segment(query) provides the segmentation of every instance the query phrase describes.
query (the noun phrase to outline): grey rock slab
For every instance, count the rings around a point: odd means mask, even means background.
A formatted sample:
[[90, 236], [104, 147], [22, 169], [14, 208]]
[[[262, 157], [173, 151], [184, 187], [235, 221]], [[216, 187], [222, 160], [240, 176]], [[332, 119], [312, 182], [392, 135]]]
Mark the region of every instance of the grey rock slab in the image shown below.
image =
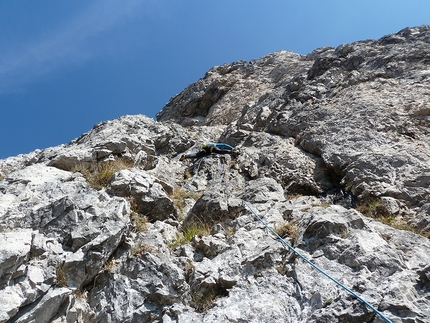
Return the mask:
[[132, 201], [135, 206], [136, 211], [146, 216], [154, 221], [159, 220], [164, 220], [168, 218], [177, 218], [177, 213], [172, 201], [168, 196], [166, 192], [173, 193], [173, 187], [144, 171], [138, 170], [123, 170], [114, 174], [109, 183], [106, 191], [113, 195], [132, 198]]
[[11, 232], [0, 232], [1, 249], [0, 250], [0, 287], [6, 287], [13, 275], [17, 272], [18, 268], [22, 265], [29, 259], [33, 234], [33, 229], [24, 229]]

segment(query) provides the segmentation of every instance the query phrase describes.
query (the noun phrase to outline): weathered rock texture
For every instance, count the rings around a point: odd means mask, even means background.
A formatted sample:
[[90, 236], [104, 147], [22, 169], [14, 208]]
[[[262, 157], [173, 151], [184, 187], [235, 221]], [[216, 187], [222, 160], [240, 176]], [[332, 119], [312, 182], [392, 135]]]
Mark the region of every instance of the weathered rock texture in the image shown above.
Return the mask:
[[[327, 322], [385, 322], [382, 318], [282, 245], [255, 217], [244, 201], [301, 254], [365, 299], [393, 322], [422, 323], [430, 321], [430, 136], [430, 26], [403, 29], [380, 39], [321, 48], [305, 56], [282, 51], [249, 62], [241, 61], [212, 68], [205, 76], [171, 99], [154, 120], [141, 115], [124, 117], [101, 123], [68, 144], [0, 160], [0, 322]], [[180, 154], [198, 149], [202, 140], [223, 141], [233, 145], [239, 153], [238, 158], [213, 156], [197, 161], [179, 161]]]

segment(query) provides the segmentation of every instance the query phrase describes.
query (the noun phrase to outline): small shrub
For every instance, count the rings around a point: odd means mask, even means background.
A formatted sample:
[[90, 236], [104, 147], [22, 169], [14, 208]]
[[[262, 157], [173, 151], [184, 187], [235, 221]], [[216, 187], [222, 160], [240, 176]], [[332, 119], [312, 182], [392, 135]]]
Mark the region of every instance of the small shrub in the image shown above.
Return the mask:
[[392, 216], [379, 216], [375, 218], [375, 219], [385, 224], [395, 227], [396, 225], [396, 221], [394, 217]]
[[350, 192], [353, 187], [354, 183], [352, 182], [345, 182], [344, 185], [344, 189], [346, 192]]
[[200, 224], [202, 225], [198, 225], [187, 227], [186, 226], [183, 230], [183, 237], [186, 242], [190, 242], [194, 236], [199, 235], [201, 235], [206, 236], [210, 234], [210, 229], [204, 224]]
[[326, 200], [321, 200], [321, 207], [326, 208], [327, 208], [333, 205], [334, 204]]
[[172, 200], [176, 200], [181, 201], [185, 199], [190, 198], [196, 200], [199, 198], [200, 198], [201, 194], [196, 193], [192, 191], [187, 190], [177, 187], [175, 187], [173, 191], [173, 193], [170, 197]]
[[92, 167], [90, 166], [86, 166], [83, 164], [77, 164], [73, 166], [70, 171], [74, 173], [76, 173], [77, 172], [82, 174], [85, 178], [89, 175], [90, 171], [88, 170]]
[[282, 263], [278, 263], [280, 264], [277, 264], [275, 268], [280, 275], [285, 275], [286, 273], [286, 266]]
[[189, 259], [188, 258], [184, 268], [184, 272], [187, 280], [188, 282], [189, 280], [192, 275], [194, 271], [195, 267], [191, 260]]
[[388, 223], [384, 222], [383, 223], [387, 224], [396, 229], [401, 230], [409, 231], [420, 235], [429, 239], [430, 239], [430, 231], [422, 231], [420, 230], [416, 227], [401, 220], [399, 220], [393, 219], [392, 221]]
[[408, 225], [404, 222], [398, 221], [389, 213], [385, 205], [381, 202], [380, 198], [372, 197], [359, 202], [356, 208], [359, 212], [368, 217], [370, 217], [380, 222], [390, 226], [397, 229], [404, 230], [412, 231], [417, 233], [413, 227]]
[[227, 239], [228, 238], [232, 236], [236, 233], [236, 231], [233, 226], [226, 226], [225, 224], [224, 229]]

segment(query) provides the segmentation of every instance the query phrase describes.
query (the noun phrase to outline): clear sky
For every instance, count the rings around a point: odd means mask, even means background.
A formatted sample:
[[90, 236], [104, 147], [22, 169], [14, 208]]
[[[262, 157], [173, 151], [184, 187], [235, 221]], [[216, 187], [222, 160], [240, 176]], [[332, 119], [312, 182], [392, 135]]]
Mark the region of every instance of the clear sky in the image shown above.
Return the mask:
[[69, 142], [89, 130], [98, 122], [113, 119], [123, 115], [144, 114], [152, 118], [160, 111], [170, 98], [203, 76], [211, 67], [240, 60], [251, 60], [279, 50], [289, 50], [304, 55], [321, 46], [334, 46], [364, 39], [376, 39], [404, 28], [430, 24], [430, 0], [218, 0], [75, 0], [71, 1], [49, 0], [0, 0], [0, 159]]

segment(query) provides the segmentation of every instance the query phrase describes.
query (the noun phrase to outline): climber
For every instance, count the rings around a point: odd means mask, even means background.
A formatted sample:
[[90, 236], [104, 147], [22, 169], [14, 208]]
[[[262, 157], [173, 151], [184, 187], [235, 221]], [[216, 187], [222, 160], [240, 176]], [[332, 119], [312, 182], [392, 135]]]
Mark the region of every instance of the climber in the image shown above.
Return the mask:
[[213, 153], [218, 154], [230, 154], [234, 157], [237, 157], [238, 153], [238, 152], [233, 149], [233, 147], [227, 144], [223, 143], [203, 142], [202, 145], [201, 150], [197, 152], [188, 154], [185, 154], [180, 157], [180, 161], [182, 161], [186, 158], [199, 158], [207, 156]]

